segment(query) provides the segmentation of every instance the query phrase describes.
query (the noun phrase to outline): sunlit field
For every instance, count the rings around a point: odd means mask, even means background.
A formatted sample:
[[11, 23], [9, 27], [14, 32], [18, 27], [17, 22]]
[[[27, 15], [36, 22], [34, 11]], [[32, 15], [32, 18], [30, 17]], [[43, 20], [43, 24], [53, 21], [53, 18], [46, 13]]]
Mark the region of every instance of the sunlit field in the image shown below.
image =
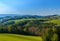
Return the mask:
[[41, 37], [37, 36], [29, 36], [23, 35], [11, 34], [0, 34], [0, 41], [43, 41]]

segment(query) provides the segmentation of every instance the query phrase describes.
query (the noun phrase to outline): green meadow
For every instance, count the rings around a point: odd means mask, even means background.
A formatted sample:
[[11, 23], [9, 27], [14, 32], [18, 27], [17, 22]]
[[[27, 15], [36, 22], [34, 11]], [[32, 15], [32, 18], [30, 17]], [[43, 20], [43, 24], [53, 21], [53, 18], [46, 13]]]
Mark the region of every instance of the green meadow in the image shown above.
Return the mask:
[[28, 36], [24, 35], [12, 34], [0, 34], [0, 41], [43, 41], [41, 37], [37, 36]]

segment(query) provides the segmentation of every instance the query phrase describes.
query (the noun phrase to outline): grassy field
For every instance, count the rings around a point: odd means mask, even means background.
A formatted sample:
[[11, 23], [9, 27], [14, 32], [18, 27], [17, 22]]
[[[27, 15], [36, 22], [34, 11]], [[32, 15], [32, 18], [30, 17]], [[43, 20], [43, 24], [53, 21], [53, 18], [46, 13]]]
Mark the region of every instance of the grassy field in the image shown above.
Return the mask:
[[49, 22], [56, 23], [59, 27], [60, 23], [60, 19], [56, 19], [58, 20], [51, 20], [46, 22]]
[[48, 20], [50, 19], [45, 19], [39, 18], [33, 19], [35, 18], [28, 18], [30, 19], [25, 19], [13, 20], [5, 21], [8, 22], [12, 22], [10, 21], [18, 22], [30, 20], [30, 21], [33, 20]]
[[43, 39], [41, 37], [37, 36], [29, 36], [23, 35], [11, 34], [0, 34], [0, 41], [43, 41]]

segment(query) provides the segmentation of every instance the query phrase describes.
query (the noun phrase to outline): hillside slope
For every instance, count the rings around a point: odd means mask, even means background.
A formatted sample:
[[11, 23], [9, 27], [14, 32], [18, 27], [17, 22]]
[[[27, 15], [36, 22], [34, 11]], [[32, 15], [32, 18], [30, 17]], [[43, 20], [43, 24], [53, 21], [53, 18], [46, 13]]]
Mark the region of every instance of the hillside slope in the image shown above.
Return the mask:
[[11, 34], [0, 34], [0, 41], [43, 41], [41, 37], [35, 36], [27, 36], [23, 35]]

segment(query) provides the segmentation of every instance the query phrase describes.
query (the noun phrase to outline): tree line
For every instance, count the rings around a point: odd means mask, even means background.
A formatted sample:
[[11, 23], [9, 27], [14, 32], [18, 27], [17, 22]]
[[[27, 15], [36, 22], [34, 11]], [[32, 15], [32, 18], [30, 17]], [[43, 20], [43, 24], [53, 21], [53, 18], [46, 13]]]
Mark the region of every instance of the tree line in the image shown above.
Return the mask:
[[47, 22], [45, 23], [46, 20], [25, 20], [27, 21], [22, 21], [17, 23], [16, 24], [13, 20], [12, 23], [4, 24], [0, 24], [0, 33], [14, 33], [19, 34], [30, 35], [34, 36], [32, 35], [37, 36], [41, 36], [44, 40], [45, 41], [59, 41], [60, 39], [60, 26], [58, 26], [58, 25], [54, 23], [50, 23], [49, 21], [49, 23]]

